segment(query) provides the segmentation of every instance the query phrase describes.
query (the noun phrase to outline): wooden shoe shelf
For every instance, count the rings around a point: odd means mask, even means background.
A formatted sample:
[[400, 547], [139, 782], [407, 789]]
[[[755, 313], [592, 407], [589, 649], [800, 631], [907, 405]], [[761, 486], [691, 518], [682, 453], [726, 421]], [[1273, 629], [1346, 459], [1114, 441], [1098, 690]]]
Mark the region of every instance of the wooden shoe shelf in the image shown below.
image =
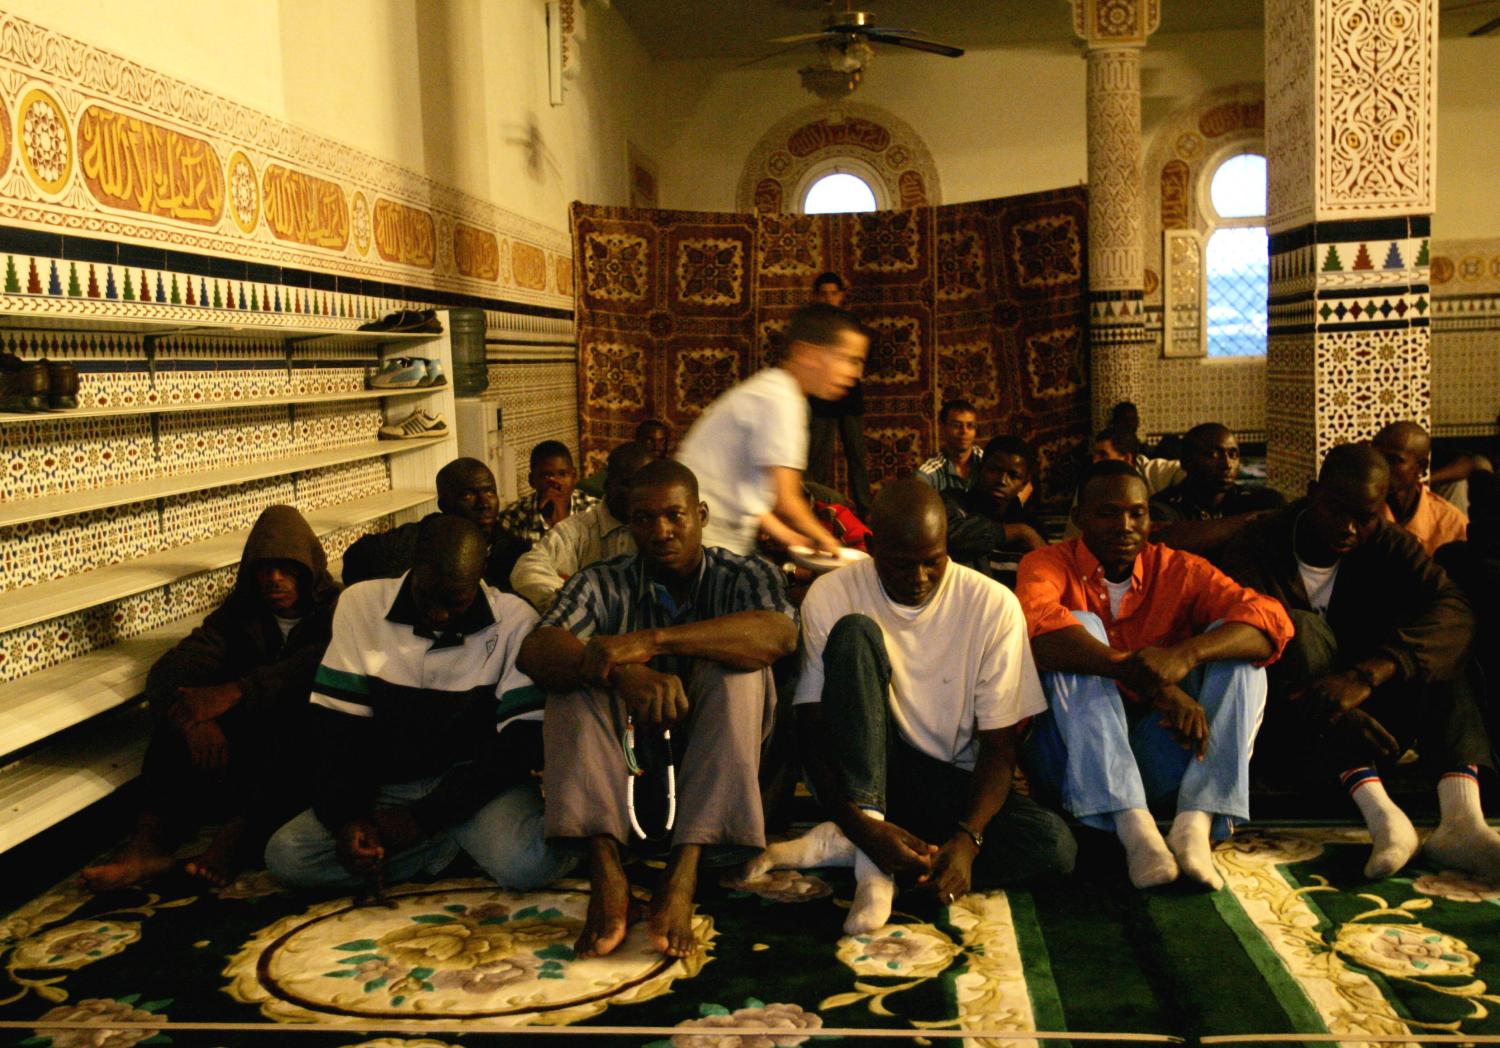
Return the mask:
[[[373, 525], [378, 528], [421, 517], [434, 508], [435, 472], [458, 454], [453, 430], [441, 437], [398, 441], [377, 439], [378, 422], [363, 440], [323, 446], [288, 446], [245, 462], [183, 461], [157, 440], [158, 416], [216, 411], [212, 424], [233, 431], [241, 409], [283, 408], [295, 435], [298, 410], [315, 407], [324, 414], [349, 406], [340, 439], [347, 440], [349, 426], [370, 416], [369, 401], [389, 401], [385, 421], [394, 421], [418, 407], [454, 419], [453, 386], [299, 393], [287, 388], [235, 399], [185, 388], [158, 389], [154, 370], [149, 392], [132, 403], [89, 404], [74, 410], [0, 414], [0, 448], [9, 451], [13, 473], [36, 447], [54, 447], [60, 422], [150, 416], [152, 444], [146, 477], [113, 484], [103, 469], [76, 486], [31, 497], [0, 497], [0, 555], [9, 543], [35, 542], [39, 528], [66, 528], [78, 514], [110, 511], [155, 513], [165, 539], [186, 502], [257, 498], [258, 484], [286, 482], [315, 532], [325, 540]], [[107, 796], [137, 775], [153, 719], [141, 696], [147, 673], [154, 661], [201, 622], [210, 605], [17, 676], [0, 674], [0, 853]], [[119, 333], [142, 347], [148, 370], [158, 356], [170, 358], [177, 340], [192, 339], [198, 362], [204, 346], [280, 340], [288, 369], [309, 349], [353, 350], [365, 358], [403, 354], [439, 359], [445, 375], [453, 374], [446, 312], [441, 334], [359, 332], [353, 320], [247, 315], [242, 323], [202, 323], [126, 304], [90, 305], [88, 315], [54, 315], [10, 295], [0, 299], [0, 336], [40, 332], [68, 337]], [[237, 565], [249, 527], [214, 526], [208, 535], [201, 521], [186, 540], [31, 584], [0, 588], [0, 659], [14, 637], [45, 645], [54, 619], [58, 638], [68, 632], [66, 616], [97, 613], [160, 592], [162, 608], [173, 607], [172, 593]], [[342, 467], [366, 471], [354, 496], [327, 505], [332, 476]], [[369, 492], [368, 469], [377, 462], [385, 465], [386, 490]], [[230, 515], [204, 510], [203, 519], [212, 522]], [[241, 435], [240, 448], [261, 446]], [[339, 558], [331, 555], [330, 569], [338, 576]], [[85, 395], [91, 374], [82, 374]]]

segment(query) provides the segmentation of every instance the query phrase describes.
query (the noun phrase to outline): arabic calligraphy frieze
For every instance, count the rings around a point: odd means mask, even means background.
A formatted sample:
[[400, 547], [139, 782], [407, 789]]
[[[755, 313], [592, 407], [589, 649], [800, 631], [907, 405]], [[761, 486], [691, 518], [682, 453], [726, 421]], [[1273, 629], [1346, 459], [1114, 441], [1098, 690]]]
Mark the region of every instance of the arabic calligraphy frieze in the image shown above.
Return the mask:
[[343, 189], [336, 183], [276, 164], [266, 166], [262, 179], [262, 196], [266, 224], [278, 239], [310, 246], [344, 250], [348, 244], [350, 227], [349, 210]]
[[220, 223], [225, 205], [225, 179], [220, 158], [208, 141], [98, 105], [90, 105], [80, 115], [77, 127], [80, 171], [86, 186], [96, 200], [109, 207], [209, 226]]
[[453, 245], [455, 266], [461, 275], [494, 282], [499, 276], [499, 242], [493, 233], [461, 222], [455, 222], [453, 230]]
[[433, 218], [428, 212], [382, 198], [376, 201], [373, 214], [373, 234], [378, 253], [384, 261], [430, 268], [434, 267], [436, 242]]

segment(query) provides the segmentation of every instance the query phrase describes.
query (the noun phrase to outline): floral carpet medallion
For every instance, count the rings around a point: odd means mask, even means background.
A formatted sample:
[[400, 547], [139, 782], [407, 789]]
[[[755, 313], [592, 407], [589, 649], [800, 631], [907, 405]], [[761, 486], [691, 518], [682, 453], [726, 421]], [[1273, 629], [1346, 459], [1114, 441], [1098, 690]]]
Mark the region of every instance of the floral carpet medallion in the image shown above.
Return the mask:
[[663, 957], [650, 946], [642, 924], [635, 925], [622, 945], [606, 958], [576, 959], [572, 947], [584, 924], [590, 894], [585, 882], [561, 881], [548, 890], [523, 893], [503, 891], [483, 880], [447, 880], [428, 885], [412, 885], [390, 895], [393, 907], [353, 906], [348, 898], [330, 901], [277, 921], [257, 933], [227, 964], [228, 991], [237, 1001], [259, 1005], [265, 1017], [282, 1021], [335, 1021], [339, 1018], [481, 1020], [509, 1025], [566, 1024], [598, 1014], [609, 1005], [641, 1002], [668, 992], [676, 979], [694, 976], [711, 957], [715, 933], [712, 919], [699, 913], [693, 925], [701, 950], [680, 961]]
[[[1088, 854], [1076, 877], [1021, 890], [968, 893], [946, 908], [903, 894], [889, 925], [852, 938], [841, 933], [854, 887], [849, 869], [782, 870], [748, 883], [732, 875], [700, 881], [693, 928], [700, 948], [683, 961], [654, 953], [639, 923], [610, 957], [578, 960], [572, 952], [591, 898], [585, 881], [564, 880], [541, 892], [511, 893], [475, 876], [394, 887], [390, 907], [297, 895], [253, 871], [216, 894], [178, 873], [150, 886], [94, 895], [69, 879], [0, 919], [0, 1046], [256, 1045], [247, 1032], [293, 1022], [308, 1048], [513, 1044], [520, 1027], [595, 1027], [612, 1048], [787, 1048], [854, 1029], [927, 1035], [948, 1030], [1015, 1038], [1038, 1030], [1187, 1037], [1328, 1034], [1351, 1039], [1500, 1036], [1500, 885], [1417, 861], [1398, 876], [1372, 883], [1361, 876], [1369, 838], [1350, 828], [1293, 828], [1244, 831], [1215, 851], [1227, 888], [1214, 893], [1182, 886], [1141, 893], [1128, 885], [1116, 850]], [[629, 870], [641, 883], [655, 880], [656, 869], [637, 863]]]
[[[1410, 867], [1405, 874], [1354, 888], [1334, 883], [1330, 876], [1340, 871], [1327, 859], [1340, 845], [1362, 857], [1370, 839], [1363, 831], [1287, 830], [1240, 834], [1217, 853], [1232, 896], [1256, 927], [1247, 948], [1269, 946], [1301, 992], [1301, 1000], [1288, 1000], [1289, 1012], [1311, 1005], [1301, 1028], [1342, 1035], [1500, 1034], [1495, 1012], [1500, 1000], [1490, 987], [1500, 971], [1472, 947], [1482, 944], [1495, 959], [1500, 928], [1500, 885], [1449, 869], [1426, 873]], [[1475, 931], [1483, 938], [1470, 945]]]

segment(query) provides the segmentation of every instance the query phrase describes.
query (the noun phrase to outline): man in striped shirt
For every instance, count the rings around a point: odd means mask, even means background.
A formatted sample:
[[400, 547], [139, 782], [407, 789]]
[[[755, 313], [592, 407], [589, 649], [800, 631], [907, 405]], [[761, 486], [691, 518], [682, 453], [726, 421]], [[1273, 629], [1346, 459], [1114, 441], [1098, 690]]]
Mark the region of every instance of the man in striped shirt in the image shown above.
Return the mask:
[[966, 491], [973, 485], [983, 453], [975, 444], [977, 433], [977, 409], [968, 400], [956, 399], [945, 402], [942, 406], [938, 418], [941, 453], [920, 465], [917, 475], [941, 494], [951, 490]]
[[[585, 926], [574, 948], [580, 957], [604, 956], [616, 949], [628, 930], [629, 893], [619, 854], [635, 829], [660, 833], [672, 851], [646, 916], [651, 944], [669, 956], [688, 956], [697, 947], [691, 918], [700, 854], [708, 847], [723, 861], [742, 860], [764, 848], [764, 822], [758, 783], [759, 757], [772, 727], [776, 700], [770, 665], [796, 648], [796, 618], [776, 569], [764, 560], [702, 545], [702, 531], [709, 515], [692, 472], [680, 462], [661, 460], [640, 469], [629, 491], [628, 522], [640, 553], [589, 566], [570, 578], [538, 628], [523, 644], [517, 666], [548, 692], [545, 738], [546, 835], [549, 841], [587, 849], [593, 890]], [[676, 768], [677, 813], [669, 831], [645, 807], [671, 789], [668, 768]], [[627, 781], [639, 783], [633, 802]]]
[[483, 534], [468, 520], [445, 513], [423, 520], [412, 571], [396, 579], [369, 580], [346, 589], [334, 615], [331, 641], [314, 678], [311, 700], [321, 757], [314, 805], [276, 831], [266, 848], [266, 866], [281, 882], [300, 887], [374, 887], [444, 868], [462, 848], [499, 884], [518, 889], [539, 886], [567, 871], [572, 858], [549, 850], [542, 836], [541, 796], [531, 776], [540, 742], [535, 726], [514, 722], [540, 717], [542, 694], [514, 664], [521, 642], [536, 623], [536, 614], [521, 598], [501, 593], [482, 581], [488, 550]]
[[615, 447], [609, 454], [604, 486], [604, 500], [580, 513], [572, 514], [550, 530], [517, 561], [510, 578], [512, 589], [544, 614], [551, 606], [566, 580], [582, 568], [599, 561], [636, 552], [634, 540], [625, 522], [629, 486], [636, 472], [656, 456], [644, 443], [628, 442]]

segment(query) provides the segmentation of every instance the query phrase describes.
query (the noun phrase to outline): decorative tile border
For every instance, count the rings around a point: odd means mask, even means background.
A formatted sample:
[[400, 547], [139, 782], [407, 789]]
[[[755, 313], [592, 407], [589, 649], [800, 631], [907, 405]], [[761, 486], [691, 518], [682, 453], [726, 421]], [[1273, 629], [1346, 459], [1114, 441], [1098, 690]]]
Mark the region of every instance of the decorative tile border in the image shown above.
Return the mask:
[[[164, 245], [257, 263], [300, 266], [337, 274], [563, 307], [571, 303], [571, 258], [567, 235], [521, 216], [112, 53], [11, 15], [0, 14], [0, 115], [16, 129], [16, 148], [0, 178], [0, 223], [64, 233], [88, 231], [135, 244]], [[54, 286], [49, 266], [36, 274], [42, 286], [73, 287], [73, 274], [59, 272]], [[151, 299], [171, 301], [172, 281], [158, 283], [147, 274]], [[205, 287], [183, 281], [176, 294], [205, 302]], [[88, 273], [79, 272], [76, 286], [87, 295]], [[107, 274], [94, 274], [102, 296], [107, 292]], [[29, 271], [17, 271], [17, 281], [31, 287]]]

